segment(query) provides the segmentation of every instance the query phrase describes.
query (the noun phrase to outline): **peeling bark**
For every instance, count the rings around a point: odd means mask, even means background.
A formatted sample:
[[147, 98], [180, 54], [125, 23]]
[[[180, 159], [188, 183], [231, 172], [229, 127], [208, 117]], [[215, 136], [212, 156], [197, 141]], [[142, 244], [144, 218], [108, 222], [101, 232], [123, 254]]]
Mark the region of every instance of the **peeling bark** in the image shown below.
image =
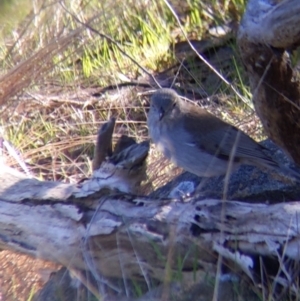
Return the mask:
[[[147, 277], [161, 281], [164, 281], [167, 260], [170, 256], [170, 269], [175, 273], [179, 268], [175, 258], [185, 258], [181, 268], [185, 280], [192, 279], [196, 273], [214, 273], [218, 255], [222, 255], [228, 263], [237, 266], [251, 278], [255, 280], [255, 256], [280, 258], [284, 255], [291, 260], [299, 260], [300, 240], [298, 218], [300, 211], [300, 202], [278, 204], [274, 205], [245, 203], [232, 201], [228, 202], [213, 199], [184, 202], [173, 199], [158, 200], [126, 194], [115, 193], [92, 195], [82, 198], [77, 198], [78, 186], [53, 182], [42, 182], [32, 179], [26, 179], [2, 173], [0, 177], [1, 184], [0, 195], [0, 248], [15, 250], [36, 257], [56, 262], [75, 270], [89, 270], [107, 277], [121, 277], [148, 281]], [[8, 191], [15, 191], [11, 195]]]

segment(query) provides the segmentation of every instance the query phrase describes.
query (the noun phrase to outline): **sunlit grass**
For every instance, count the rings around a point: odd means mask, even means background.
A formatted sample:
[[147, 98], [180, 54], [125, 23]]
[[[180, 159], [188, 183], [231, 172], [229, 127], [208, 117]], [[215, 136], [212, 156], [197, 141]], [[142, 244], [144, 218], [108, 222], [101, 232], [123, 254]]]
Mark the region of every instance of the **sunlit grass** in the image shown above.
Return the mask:
[[[17, 38], [12, 32], [7, 32], [0, 46], [1, 52], [0, 59], [3, 70], [21, 62], [43, 47], [48, 47], [46, 43], [83, 25], [77, 22], [87, 22], [96, 15], [95, 21], [88, 24], [99, 33], [86, 29], [82, 31], [60, 52], [54, 55], [47, 71], [24, 89], [39, 94], [39, 104], [35, 103], [33, 111], [29, 106], [24, 105], [24, 113], [22, 109], [20, 114], [2, 115], [2, 127], [5, 131], [5, 137], [22, 153], [47, 147], [51, 150], [51, 144], [63, 141], [68, 145], [71, 138], [84, 136], [96, 133], [99, 122], [103, 122], [113, 115], [117, 115], [127, 133], [139, 139], [146, 134], [144, 99], [139, 97], [129, 103], [121, 97], [113, 101], [91, 99], [89, 94], [80, 106], [82, 96], [78, 95], [79, 103], [75, 105], [68, 105], [69, 98], [65, 93], [73, 94], [71, 98], [75, 99], [80, 87], [101, 87], [120, 82], [123, 77], [134, 79], [145, 75], [140, 66], [152, 72], [163, 70], [176, 62], [173, 51], [173, 44], [184, 39], [183, 33], [178, 29], [177, 22], [163, 0], [149, 3], [139, 2], [116, 3], [111, 1], [101, 2], [96, 1], [80, 2], [67, 1], [60, 3], [43, 1], [37, 2], [35, 6], [27, 9], [37, 11], [37, 15], [31, 16], [27, 11], [21, 14], [14, 30], [23, 34]], [[178, 11], [187, 34], [190, 38], [199, 40], [207, 34], [208, 28], [228, 21], [224, 16], [240, 13], [244, 6], [244, 1], [206, 2], [190, 0], [181, 7], [181, 3], [174, 1], [174, 6]], [[243, 82], [243, 75], [240, 71], [240, 67], [237, 63], [236, 68], [237, 87], [250, 99], [249, 90]], [[200, 70], [190, 64], [192, 77], [197, 85], [201, 86]], [[61, 91], [64, 98], [57, 103], [45, 99], [46, 95], [54, 93], [57, 98]], [[227, 85], [223, 84], [221, 88], [222, 93], [232, 93]], [[239, 106], [238, 101], [231, 97], [232, 106]], [[16, 3], [12, 2], [9, 9], [12, 10]], [[50, 156], [41, 151], [39, 156]], [[27, 159], [32, 163], [39, 157], [35, 154], [35, 160]], [[109, 36], [115, 43], [104, 37]], [[18, 24], [22, 24], [24, 28], [19, 28]], [[11, 42], [15, 47], [9, 47]], [[32, 113], [38, 110], [38, 115]], [[32, 3], [26, 2], [29, 7]], [[11, 109], [5, 111], [12, 113]], [[140, 122], [135, 122], [135, 117]], [[210, 87], [204, 87], [209, 91]], [[136, 65], [135, 61], [141, 65]]]

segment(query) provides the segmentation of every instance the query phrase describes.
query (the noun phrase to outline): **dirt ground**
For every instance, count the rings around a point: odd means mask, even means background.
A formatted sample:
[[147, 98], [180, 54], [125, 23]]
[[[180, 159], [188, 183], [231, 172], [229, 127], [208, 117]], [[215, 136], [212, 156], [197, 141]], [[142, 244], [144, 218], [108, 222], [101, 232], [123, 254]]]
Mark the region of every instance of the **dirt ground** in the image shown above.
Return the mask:
[[59, 269], [59, 266], [54, 263], [32, 258], [25, 255], [14, 253], [10, 251], [0, 251], [0, 301], [28, 301], [32, 300], [32, 296], [43, 286], [50, 276], [50, 273]]

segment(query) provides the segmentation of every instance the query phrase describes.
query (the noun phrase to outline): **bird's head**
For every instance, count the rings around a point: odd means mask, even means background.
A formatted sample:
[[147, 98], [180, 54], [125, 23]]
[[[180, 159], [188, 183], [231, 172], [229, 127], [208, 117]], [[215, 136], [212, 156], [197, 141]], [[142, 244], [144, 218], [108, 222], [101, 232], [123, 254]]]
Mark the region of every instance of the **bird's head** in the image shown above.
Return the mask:
[[166, 116], [172, 117], [173, 113], [174, 110], [178, 104], [179, 98], [178, 94], [173, 90], [171, 89], [170, 89], [165, 88], [157, 90], [151, 97], [150, 106], [150, 112], [157, 114], [159, 121], [163, 119]]

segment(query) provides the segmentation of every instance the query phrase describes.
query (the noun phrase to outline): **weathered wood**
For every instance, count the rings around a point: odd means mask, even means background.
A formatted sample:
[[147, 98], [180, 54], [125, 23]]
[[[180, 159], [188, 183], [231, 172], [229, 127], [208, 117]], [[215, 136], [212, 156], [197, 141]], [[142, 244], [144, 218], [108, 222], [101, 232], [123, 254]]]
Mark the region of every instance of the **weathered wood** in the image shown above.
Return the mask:
[[300, 202], [278, 204], [274, 205], [245, 203], [232, 201], [208, 200], [185, 202], [173, 199], [156, 200], [132, 195], [113, 193], [100, 196], [93, 195], [83, 198], [76, 198], [79, 186], [54, 182], [40, 182], [34, 179], [26, 179], [1, 172], [0, 178], [0, 246], [4, 249], [9, 249], [59, 263], [72, 269], [87, 270], [110, 277], [134, 278], [147, 281], [147, 277], [163, 281], [167, 262], [174, 273], [180, 269], [175, 259], [182, 258], [182, 274], [188, 281], [197, 273], [214, 273], [219, 253], [230, 263], [234, 263], [253, 279], [254, 255], [277, 257], [285, 256], [294, 260], [299, 260], [300, 241], [298, 218], [300, 211]]
[[240, 50], [241, 56], [247, 70], [253, 95], [253, 102], [257, 113], [261, 120], [267, 135], [293, 158], [296, 163], [300, 165], [300, 123], [299, 119], [300, 97], [300, 86], [299, 77], [296, 72], [292, 67], [288, 51], [293, 49], [300, 44], [300, 31], [299, 27], [300, 17], [300, 2], [297, 0], [276, 1], [272, 0], [249, 0], [246, 11], [240, 26], [237, 40]]

